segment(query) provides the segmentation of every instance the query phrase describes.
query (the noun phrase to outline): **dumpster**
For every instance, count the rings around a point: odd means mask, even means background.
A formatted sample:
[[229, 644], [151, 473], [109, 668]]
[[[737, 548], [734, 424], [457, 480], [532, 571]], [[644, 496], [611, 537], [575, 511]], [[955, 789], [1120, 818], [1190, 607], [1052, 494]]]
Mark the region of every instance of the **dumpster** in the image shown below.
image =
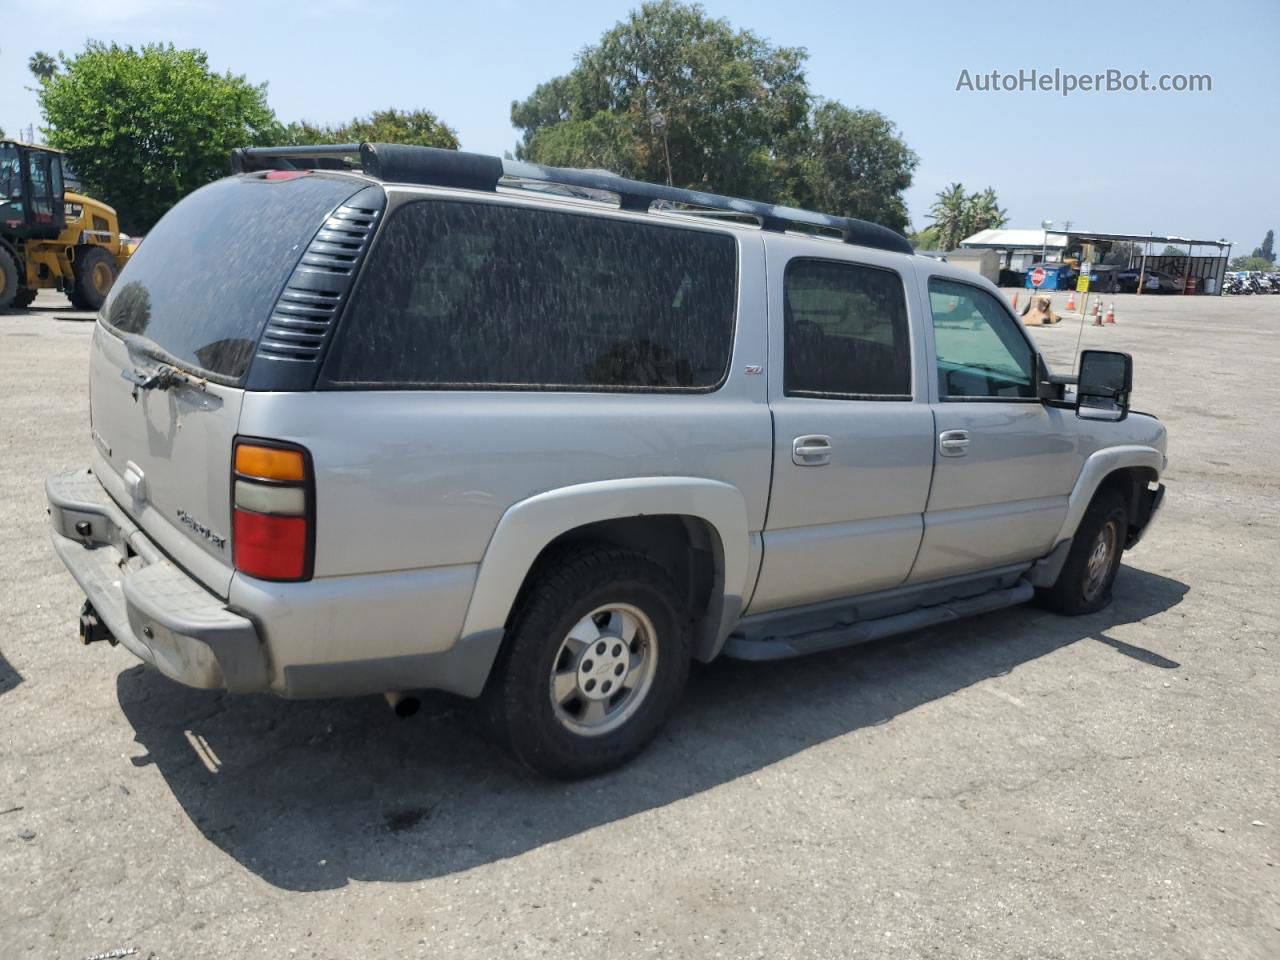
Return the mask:
[[1027, 271], [1025, 285], [1027, 289], [1046, 290], [1053, 290], [1066, 289], [1068, 285], [1068, 273], [1072, 270], [1067, 264], [1036, 264]]

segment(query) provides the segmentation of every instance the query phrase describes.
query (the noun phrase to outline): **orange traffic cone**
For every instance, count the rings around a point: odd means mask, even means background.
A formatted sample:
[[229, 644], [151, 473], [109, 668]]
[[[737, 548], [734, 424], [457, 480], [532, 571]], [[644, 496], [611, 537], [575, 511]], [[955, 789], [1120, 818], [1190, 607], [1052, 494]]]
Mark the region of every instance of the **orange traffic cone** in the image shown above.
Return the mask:
[[1065, 311], [1070, 312], [1075, 310], [1074, 291], [1070, 291]]
[[1016, 290], [1013, 300], [1012, 306], [1015, 312], [1017, 310], [1018, 304], [1019, 295]]
[[1115, 324], [1114, 303], [1109, 305], [1109, 306], [1103, 322], [1107, 324]]
[[1101, 304], [1099, 300], [1095, 305], [1093, 312], [1094, 320], [1092, 326], [1099, 326], [1103, 325], [1103, 320], [1101, 314]]

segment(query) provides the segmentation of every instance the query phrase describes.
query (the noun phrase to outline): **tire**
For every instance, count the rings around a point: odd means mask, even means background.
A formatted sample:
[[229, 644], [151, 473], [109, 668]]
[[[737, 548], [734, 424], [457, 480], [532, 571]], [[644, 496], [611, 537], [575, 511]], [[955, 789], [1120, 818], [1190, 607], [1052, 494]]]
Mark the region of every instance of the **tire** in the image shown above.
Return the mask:
[[492, 730], [517, 759], [536, 772], [555, 778], [572, 779], [603, 773], [632, 759], [654, 738], [678, 702], [687, 680], [690, 662], [690, 621], [678, 593], [661, 567], [640, 554], [603, 545], [585, 545], [560, 551], [542, 565], [513, 615], [497, 665], [483, 695]]
[[0, 310], [5, 310], [15, 304], [19, 291], [19, 276], [18, 265], [13, 256], [8, 250], [0, 245]]
[[1052, 586], [1037, 591], [1037, 601], [1049, 610], [1063, 615], [1074, 616], [1095, 612], [1110, 604], [1112, 587], [1120, 565], [1127, 533], [1128, 511], [1124, 497], [1115, 490], [1103, 490], [1095, 496], [1080, 523], [1063, 567], [1056, 582]]
[[115, 258], [103, 248], [94, 246], [78, 248], [73, 266], [75, 283], [69, 295], [73, 305], [79, 309], [88, 310], [96, 310], [100, 309], [108, 294], [118, 272]]
[[13, 300], [12, 307], [16, 309], [24, 309], [30, 306], [34, 301], [38, 291], [30, 288], [19, 289]]

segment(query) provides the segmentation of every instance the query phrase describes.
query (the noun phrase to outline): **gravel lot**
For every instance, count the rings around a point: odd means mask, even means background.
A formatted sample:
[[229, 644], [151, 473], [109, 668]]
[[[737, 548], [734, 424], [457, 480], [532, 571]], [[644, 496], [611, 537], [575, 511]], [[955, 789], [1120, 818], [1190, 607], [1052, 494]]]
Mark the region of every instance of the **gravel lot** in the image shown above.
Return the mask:
[[[1131, 350], [1136, 362], [1136, 407], [1158, 413], [1171, 428], [1167, 505], [1147, 541], [1126, 557], [1111, 609], [1067, 620], [1027, 607], [862, 648], [781, 664], [720, 663], [696, 672], [684, 705], [656, 747], [622, 772], [575, 786], [541, 782], [516, 769], [473, 733], [467, 710], [441, 697], [411, 721], [396, 720], [380, 700], [298, 703], [188, 691], [139, 666], [123, 648], [79, 647], [74, 626], [82, 597], [47, 543], [42, 478], [89, 458], [85, 362], [92, 325], [43, 294], [31, 313], [0, 316], [0, 937], [3, 956], [76, 960], [134, 945], [140, 958], [604, 957], [1273, 958], [1280, 956], [1280, 477], [1275, 416], [1280, 409], [1280, 298], [1115, 297], [1118, 326], [1083, 329], [1083, 344]], [[1070, 362], [1078, 325], [1036, 330], [1051, 357]]]

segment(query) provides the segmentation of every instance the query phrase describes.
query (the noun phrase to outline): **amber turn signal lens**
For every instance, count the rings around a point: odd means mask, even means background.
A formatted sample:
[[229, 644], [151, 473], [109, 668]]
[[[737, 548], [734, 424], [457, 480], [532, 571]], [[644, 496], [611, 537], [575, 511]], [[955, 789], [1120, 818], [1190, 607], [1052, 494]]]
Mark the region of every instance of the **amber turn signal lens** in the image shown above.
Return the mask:
[[235, 449], [235, 470], [239, 475], [261, 479], [292, 482], [301, 482], [306, 478], [304, 457], [299, 451], [285, 450], [246, 443], [239, 443]]

